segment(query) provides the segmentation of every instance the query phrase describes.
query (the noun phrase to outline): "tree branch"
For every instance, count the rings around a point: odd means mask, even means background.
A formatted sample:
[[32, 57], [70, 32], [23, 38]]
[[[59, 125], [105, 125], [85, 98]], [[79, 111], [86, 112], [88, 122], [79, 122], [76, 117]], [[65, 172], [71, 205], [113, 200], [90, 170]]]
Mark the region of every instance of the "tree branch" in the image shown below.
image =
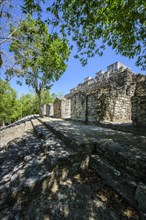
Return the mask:
[[10, 35], [7, 36], [9, 37], [7, 37], [3, 40], [0, 42], [0, 45], [9, 39], [17, 30], [16, 28]]

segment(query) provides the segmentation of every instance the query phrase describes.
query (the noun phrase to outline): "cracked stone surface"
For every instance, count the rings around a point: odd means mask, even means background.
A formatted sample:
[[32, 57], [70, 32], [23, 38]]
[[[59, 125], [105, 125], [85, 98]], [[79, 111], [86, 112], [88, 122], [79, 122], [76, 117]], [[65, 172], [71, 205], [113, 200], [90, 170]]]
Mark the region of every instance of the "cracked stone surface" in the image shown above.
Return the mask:
[[[107, 129], [103, 130], [94, 128], [91, 136], [86, 144], [85, 140], [87, 134], [82, 130], [80, 137], [80, 130], [77, 124], [69, 128], [64, 123], [60, 132], [64, 132], [67, 141], [61, 140], [58, 135], [53, 134], [50, 130], [34, 117], [31, 117], [9, 128], [3, 129], [2, 133], [6, 137], [2, 139], [2, 146], [0, 150], [0, 219], [5, 220], [14, 219], [27, 220], [31, 219], [46, 220], [50, 219], [55, 220], [67, 219], [71, 220], [78, 219], [99, 219], [103, 220], [120, 219], [126, 219], [137, 220], [141, 219], [139, 212], [128, 203], [118, 194], [108, 186], [105, 183], [93, 169], [89, 169], [89, 161], [94, 149], [95, 151], [97, 146], [89, 145], [90, 140], [95, 140], [94, 135], [98, 129], [103, 139], [102, 131], [106, 131], [105, 136], [109, 133], [114, 137], [112, 130]], [[136, 195], [138, 201], [142, 202], [140, 195], [146, 187], [141, 184], [138, 189]], [[57, 130], [61, 127], [61, 123], [54, 122]], [[106, 152], [107, 148], [105, 144], [102, 150]], [[6, 135], [10, 135], [9, 140], [12, 141], [7, 141]], [[139, 152], [145, 152], [142, 146]], [[116, 154], [120, 150], [115, 147]], [[140, 139], [144, 142], [144, 136]], [[74, 134], [74, 129], [76, 129], [76, 134]], [[75, 142], [75, 147], [72, 147]], [[10, 134], [8, 131], [10, 128]], [[73, 143], [70, 142], [73, 139]]]

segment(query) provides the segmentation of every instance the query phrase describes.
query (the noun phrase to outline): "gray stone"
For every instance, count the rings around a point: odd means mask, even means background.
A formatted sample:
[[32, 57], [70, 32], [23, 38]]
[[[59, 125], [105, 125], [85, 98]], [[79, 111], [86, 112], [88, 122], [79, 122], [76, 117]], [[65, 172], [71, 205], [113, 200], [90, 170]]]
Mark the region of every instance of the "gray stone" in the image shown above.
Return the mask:
[[146, 127], [146, 96], [133, 96], [131, 100], [132, 102], [132, 118], [133, 124], [139, 127]]
[[142, 209], [146, 214], [146, 184], [142, 183], [139, 183], [136, 190], [135, 198], [138, 203], [139, 208]]
[[54, 117], [67, 119], [71, 117], [71, 103], [70, 99], [64, 98], [56, 98], [53, 104], [54, 112]]
[[[36, 119], [27, 120], [25, 124], [25, 129], [21, 137], [12, 139], [12, 142], [7, 143], [7, 148], [5, 152], [4, 159], [1, 165], [0, 180], [0, 219], [27, 219], [69, 219], [99, 219], [103, 220], [118, 219], [127, 219], [125, 212], [125, 206], [127, 209], [127, 204], [115, 191], [118, 191], [124, 198], [128, 195], [130, 204], [134, 204], [131, 202], [140, 178], [143, 183], [144, 176], [141, 168], [145, 163], [145, 137], [135, 136], [134, 135], [95, 126], [89, 126], [78, 123], [50, 118], [42, 118], [42, 122]], [[104, 178], [107, 184], [112, 183], [114, 191], [109, 187], [104, 184], [97, 174], [89, 169], [89, 164], [91, 165], [93, 154], [97, 155], [101, 162], [97, 164], [99, 172], [104, 173]], [[130, 208], [135, 220], [140, 219], [139, 214], [134, 209]], [[37, 137], [39, 133], [42, 137]]]
[[[146, 99], [144, 98], [146, 95], [146, 76], [140, 74], [136, 75], [129, 69], [124, 65], [118, 62], [117, 62], [107, 67], [107, 72], [99, 71], [101, 72], [97, 73], [95, 78], [87, 77], [84, 82], [79, 84], [76, 88], [72, 89], [65, 97], [71, 100], [71, 120], [82, 121], [88, 123], [111, 122], [123, 122], [133, 120], [133, 124], [139, 126], [146, 126]], [[53, 108], [59, 109], [57, 106]], [[132, 105], [131, 102], [131, 97], [132, 99]], [[60, 107], [61, 110], [61, 104]]]

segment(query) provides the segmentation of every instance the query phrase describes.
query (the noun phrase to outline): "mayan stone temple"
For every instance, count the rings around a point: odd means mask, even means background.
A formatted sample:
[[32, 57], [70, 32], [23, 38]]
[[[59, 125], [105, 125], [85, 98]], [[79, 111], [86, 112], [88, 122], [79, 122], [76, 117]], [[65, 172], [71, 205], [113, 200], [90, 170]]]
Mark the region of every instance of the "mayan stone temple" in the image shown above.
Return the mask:
[[[70, 93], [65, 96], [62, 100], [55, 100], [54, 107], [54, 116], [62, 118], [70, 118], [77, 121], [83, 121], [87, 123], [112, 122], [126, 122], [133, 120], [134, 125], [142, 126], [146, 126], [146, 76], [139, 74], [135, 74], [127, 67], [119, 62], [115, 62], [114, 64], [108, 66], [106, 71], [101, 71], [97, 72], [95, 78], [87, 77], [83, 83], [78, 84], [76, 88], [70, 90]], [[63, 115], [61, 115], [61, 108], [63, 112]]]

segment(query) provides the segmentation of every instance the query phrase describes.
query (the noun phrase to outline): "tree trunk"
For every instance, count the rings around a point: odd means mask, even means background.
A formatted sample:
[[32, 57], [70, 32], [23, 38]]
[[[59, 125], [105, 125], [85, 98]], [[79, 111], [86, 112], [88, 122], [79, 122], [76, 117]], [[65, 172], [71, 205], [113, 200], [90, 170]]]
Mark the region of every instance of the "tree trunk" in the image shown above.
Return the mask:
[[37, 93], [38, 99], [38, 103], [39, 111], [39, 115], [40, 117], [44, 117], [41, 106], [41, 93]]

